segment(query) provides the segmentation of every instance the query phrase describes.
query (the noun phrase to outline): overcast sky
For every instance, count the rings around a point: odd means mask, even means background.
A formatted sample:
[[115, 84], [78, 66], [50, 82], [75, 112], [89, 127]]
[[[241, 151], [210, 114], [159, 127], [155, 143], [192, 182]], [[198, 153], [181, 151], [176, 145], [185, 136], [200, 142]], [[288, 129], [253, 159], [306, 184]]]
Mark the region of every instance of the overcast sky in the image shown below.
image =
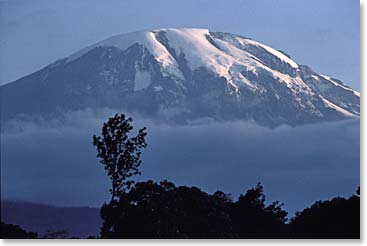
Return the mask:
[[311, 66], [315, 71], [340, 79], [345, 83], [359, 90], [359, 0], [305, 0], [301, 1], [287, 0], [229, 0], [225, 1], [207, 0], [196, 0], [174, 1], [165, 0], [143, 1], [139, 0], [129, 1], [65, 0], [59, 1], [35, 0], [9, 1], [0, 0], [0, 84], [8, 83], [37, 70], [58, 59], [69, 55], [79, 49], [115, 34], [145, 29], [164, 27], [193, 27], [208, 28], [215, 31], [229, 32], [249, 37], [286, 52], [298, 63]]

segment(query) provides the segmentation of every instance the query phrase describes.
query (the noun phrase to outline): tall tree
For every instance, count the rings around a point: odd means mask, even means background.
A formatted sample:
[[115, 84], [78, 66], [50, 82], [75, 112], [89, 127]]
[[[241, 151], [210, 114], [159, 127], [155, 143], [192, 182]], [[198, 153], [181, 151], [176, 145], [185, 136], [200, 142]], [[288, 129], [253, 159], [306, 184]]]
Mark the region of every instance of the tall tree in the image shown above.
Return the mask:
[[141, 152], [142, 148], [146, 148], [147, 144], [145, 140], [146, 135], [147, 135], [145, 127], [139, 130], [136, 136], [132, 137], [130, 136], [133, 129], [132, 122], [132, 118], [128, 118], [123, 114], [117, 114], [113, 117], [109, 118], [109, 120], [103, 124], [101, 136], [93, 135], [93, 145], [95, 145], [97, 149], [97, 157], [99, 158], [112, 182], [112, 187], [110, 190], [112, 196], [111, 199], [111, 203], [123, 193], [130, 189], [134, 182], [131, 178], [132, 176], [140, 174], [139, 167], [141, 163]]

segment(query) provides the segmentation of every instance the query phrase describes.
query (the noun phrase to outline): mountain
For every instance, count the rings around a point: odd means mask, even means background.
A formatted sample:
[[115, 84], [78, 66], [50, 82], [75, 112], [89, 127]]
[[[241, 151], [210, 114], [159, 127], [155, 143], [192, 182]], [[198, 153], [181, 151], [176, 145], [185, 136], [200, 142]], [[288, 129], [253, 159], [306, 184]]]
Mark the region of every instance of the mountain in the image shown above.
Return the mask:
[[65, 231], [67, 237], [75, 237], [86, 238], [90, 236], [98, 236], [102, 225], [102, 219], [98, 208], [80, 207], [56, 207], [48, 205], [25, 202], [1, 200], [1, 220], [6, 223], [19, 225], [22, 228], [28, 231], [32, 231], [37, 233], [40, 238], [49, 232], [58, 232]]
[[273, 127], [282, 124], [296, 125], [324, 121], [331, 121], [359, 117], [360, 105], [360, 94], [338, 80], [314, 72], [310, 67], [297, 64], [289, 55], [248, 38], [221, 32], [212, 32], [206, 29], [179, 28], [181, 29], [160, 29], [117, 35], [81, 50], [70, 56], [59, 60], [38, 71], [13, 82], [0, 87], [2, 102], [2, 120], [4, 121], [21, 116], [26, 117], [54, 117], [69, 111], [104, 108], [110, 108], [132, 112], [151, 118], [181, 124], [207, 118], [220, 121], [235, 120], [246, 120], [255, 122], [261, 125]]

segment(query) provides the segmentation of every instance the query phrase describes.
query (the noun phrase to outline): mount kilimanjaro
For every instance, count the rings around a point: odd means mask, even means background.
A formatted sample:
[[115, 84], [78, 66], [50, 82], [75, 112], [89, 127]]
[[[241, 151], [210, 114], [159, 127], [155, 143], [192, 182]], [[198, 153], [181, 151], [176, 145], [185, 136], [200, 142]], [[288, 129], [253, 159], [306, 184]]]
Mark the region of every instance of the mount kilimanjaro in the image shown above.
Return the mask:
[[71, 111], [89, 109], [110, 108], [139, 114], [149, 118], [181, 124], [186, 124], [192, 121], [203, 119], [211, 119], [221, 121], [242, 120], [251, 121], [261, 125], [273, 127], [283, 124], [296, 125], [326, 121], [332, 121], [359, 117], [360, 105], [360, 94], [338, 80], [314, 72], [310, 67], [297, 64], [289, 55], [248, 38], [221, 32], [212, 32], [206, 29], [179, 28], [181, 29], [160, 29], [117, 35], [83, 49], [68, 57], [59, 60], [38, 71], [13, 82], [0, 87], [2, 121], [23, 117], [53, 117]]

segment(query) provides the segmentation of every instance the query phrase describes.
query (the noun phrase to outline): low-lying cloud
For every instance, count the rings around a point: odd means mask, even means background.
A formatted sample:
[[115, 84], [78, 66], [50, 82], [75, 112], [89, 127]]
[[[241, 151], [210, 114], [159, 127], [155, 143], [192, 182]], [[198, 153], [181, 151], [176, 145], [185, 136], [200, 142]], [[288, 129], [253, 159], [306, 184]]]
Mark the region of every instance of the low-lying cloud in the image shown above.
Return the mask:
[[[143, 153], [142, 175], [139, 179], [170, 180], [179, 185], [196, 185], [208, 192], [213, 192], [219, 189], [225, 192], [232, 193], [234, 198], [259, 182], [263, 182], [267, 198], [285, 203], [285, 208], [292, 213], [312, 204], [316, 200], [330, 198], [336, 196], [350, 196], [359, 185], [359, 120], [315, 124], [297, 127], [282, 126], [275, 129], [263, 128], [250, 123], [240, 122], [204, 123], [187, 126], [176, 126], [160, 124], [135, 116], [133, 121], [136, 128], [146, 126], [148, 133], [147, 139], [148, 147]], [[70, 113], [61, 120], [32, 122], [20, 121], [8, 122], [1, 135], [1, 184], [2, 198], [22, 200], [58, 205], [77, 206], [83, 205], [98, 206], [109, 199], [109, 181], [101, 165], [95, 157], [96, 153], [92, 141], [92, 134], [99, 134], [102, 123], [113, 114], [113, 109], [99, 112], [86, 111]]]

